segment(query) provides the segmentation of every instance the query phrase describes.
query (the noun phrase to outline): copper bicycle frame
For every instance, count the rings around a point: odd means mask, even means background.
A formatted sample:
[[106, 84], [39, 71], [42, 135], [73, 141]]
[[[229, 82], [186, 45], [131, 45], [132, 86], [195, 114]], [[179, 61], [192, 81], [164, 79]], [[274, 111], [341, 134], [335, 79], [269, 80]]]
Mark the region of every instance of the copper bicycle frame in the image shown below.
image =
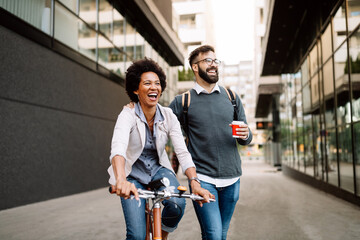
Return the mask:
[[[146, 238], [144, 239], [149, 240], [155, 239], [157, 240], [162, 239], [161, 222], [161, 211], [160, 202], [156, 202], [153, 207], [152, 211], [149, 206], [149, 198], [148, 200], [147, 198], [145, 207], [146, 219]], [[152, 234], [152, 239], [151, 239], [151, 235], [149, 234]]]

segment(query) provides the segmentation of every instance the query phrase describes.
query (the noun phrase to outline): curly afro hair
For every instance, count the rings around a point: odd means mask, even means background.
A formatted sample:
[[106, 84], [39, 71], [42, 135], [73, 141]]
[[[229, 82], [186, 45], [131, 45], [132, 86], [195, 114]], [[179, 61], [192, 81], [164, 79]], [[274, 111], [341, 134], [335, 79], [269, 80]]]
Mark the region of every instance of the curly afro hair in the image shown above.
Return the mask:
[[125, 79], [125, 88], [128, 95], [131, 100], [132, 101], [137, 103], [139, 100], [138, 101], [138, 96], [133, 92], [137, 90], [138, 90], [141, 79], [141, 75], [146, 72], [154, 72], [159, 78], [162, 91], [162, 92], [165, 90], [166, 86], [166, 76], [164, 72], [160, 66], [153, 60], [145, 57], [146, 58], [133, 62], [133, 64], [127, 69]]

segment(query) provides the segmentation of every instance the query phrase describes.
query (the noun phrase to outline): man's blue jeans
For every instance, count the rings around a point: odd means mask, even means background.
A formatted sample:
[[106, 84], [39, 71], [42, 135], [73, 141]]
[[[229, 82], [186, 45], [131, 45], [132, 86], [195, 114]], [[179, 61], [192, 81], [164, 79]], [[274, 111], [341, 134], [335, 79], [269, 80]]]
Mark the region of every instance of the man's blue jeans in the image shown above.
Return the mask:
[[[127, 235], [126, 239], [137, 240], [137, 239], [141, 240], [145, 239], [146, 231], [145, 203], [145, 199], [140, 199], [141, 203], [139, 207], [139, 202], [134, 199], [127, 199], [121, 198], [122, 207], [126, 224]], [[183, 215], [185, 211], [185, 203], [186, 203], [184, 198], [172, 198], [161, 201], [164, 207], [162, 211], [162, 230], [167, 232], [171, 232], [175, 230]], [[170, 181], [170, 186], [175, 186], [175, 192], [178, 192], [177, 187], [180, 185], [174, 173], [168, 169], [163, 167], [156, 173], [152, 180], [155, 180], [163, 177], [167, 177]], [[127, 180], [135, 184], [136, 188], [146, 189], [146, 186], [140, 183], [132, 177], [128, 177]]]
[[212, 193], [216, 197], [216, 202], [205, 203], [202, 208], [197, 202], [193, 202], [197, 217], [199, 221], [201, 229], [202, 235], [202, 239], [211, 240], [225, 240], [227, 236], [227, 233], [234, 210], [237, 202], [239, 198], [240, 184], [240, 179], [235, 183], [226, 187], [220, 187], [218, 189], [215, 185], [202, 181], [201, 182], [201, 187], [206, 189]]

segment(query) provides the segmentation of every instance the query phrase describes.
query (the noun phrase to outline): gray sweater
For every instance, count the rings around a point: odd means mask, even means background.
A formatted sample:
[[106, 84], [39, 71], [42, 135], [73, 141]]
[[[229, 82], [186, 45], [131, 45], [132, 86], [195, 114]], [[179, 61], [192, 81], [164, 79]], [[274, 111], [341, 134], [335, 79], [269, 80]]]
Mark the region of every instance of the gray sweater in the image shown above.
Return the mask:
[[[234, 109], [224, 88], [220, 87], [220, 93], [216, 91], [210, 94], [201, 93], [198, 95], [195, 90], [191, 89], [191, 102], [188, 111], [189, 142], [188, 149], [191, 154], [197, 169], [197, 172], [214, 178], [231, 178], [239, 176], [242, 174], [240, 157], [238, 151], [235, 138], [232, 137], [232, 129], [228, 126], [233, 120]], [[184, 121], [184, 117], [182, 103], [182, 95], [177, 95], [169, 106], [177, 117], [183, 127]], [[238, 94], [236, 100], [238, 108], [238, 120], [247, 123], [244, 110]], [[242, 145], [246, 145], [250, 143], [252, 139], [251, 131], [247, 140], [237, 139], [238, 143]]]

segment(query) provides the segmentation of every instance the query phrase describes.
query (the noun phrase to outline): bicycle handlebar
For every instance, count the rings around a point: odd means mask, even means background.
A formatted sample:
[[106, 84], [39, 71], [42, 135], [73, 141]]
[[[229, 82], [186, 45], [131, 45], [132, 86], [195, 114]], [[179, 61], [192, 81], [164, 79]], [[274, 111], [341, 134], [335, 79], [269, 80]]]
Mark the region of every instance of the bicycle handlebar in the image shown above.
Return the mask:
[[[204, 198], [198, 195], [193, 194], [181, 193], [174, 193], [170, 191], [166, 190], [158, 191], [154, 191], [141, 189], [137, 189], [137, 190], [139, 194], [139, 198], [148, 199], [159, 199], [172, 197], [185, 198], [189, 198], [194, 201], [200, 201], [204, 200]], [[109, 192], [114, 195], [115, 191], [114, 192], [111, 186], [109, 188]], [[210, 199], [211, 202], [215, 202], [216, 200], [214, 199]], [[133, 199], [133, 194], [132, 197]]]

